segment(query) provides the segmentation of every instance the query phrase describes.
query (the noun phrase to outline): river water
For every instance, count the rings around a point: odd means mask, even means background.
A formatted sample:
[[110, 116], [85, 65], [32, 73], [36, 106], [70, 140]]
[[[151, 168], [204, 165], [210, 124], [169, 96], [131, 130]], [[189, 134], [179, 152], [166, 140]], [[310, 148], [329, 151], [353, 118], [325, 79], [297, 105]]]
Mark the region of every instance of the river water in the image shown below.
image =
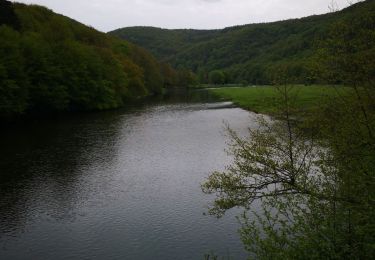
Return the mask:
[[203, 259], [205, 254], [211, 252], [222, 257], [234, 259], [245, 259], [246, 255], [237, 232], [239, 225], [235, 217], [242, 210], [234, 209], [220, 219], [204, 214], [213, 198], [201, 192], [200, 183], [214, 170], [221, 170], [232, 161], [224, 151], [227, 139], [224, 134], [224, 120], [238, 132], [245, 132], [248, 126], [254, 124], [254, 115], [238, 108], [228, 107], [227, 103], [192, 102], [185, 99], [177, 101], [159, 101], [115, 111], [75, 115], [53, 119], [36, 120], [25, 125], [3, 129], [1, 133], [0, 160], [0, 259]]

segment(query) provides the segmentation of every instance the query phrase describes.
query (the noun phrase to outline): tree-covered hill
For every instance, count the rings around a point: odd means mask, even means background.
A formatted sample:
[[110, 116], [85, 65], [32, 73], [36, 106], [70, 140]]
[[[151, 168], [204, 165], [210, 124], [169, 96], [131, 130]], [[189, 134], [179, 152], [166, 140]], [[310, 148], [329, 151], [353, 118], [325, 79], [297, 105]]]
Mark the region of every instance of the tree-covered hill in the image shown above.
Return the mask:
[[33, 5], [27, 5], [0, 0], [0, 117], [7, 117], [21, 114], [60, 111], [99, 110], [120, 107], [129, 99], [160, 93], [163, 86], [173, 84], [177, 81], [169, 77], [175, 77], [176, 72], [166, 64], [161, 64], [149, 53], [144, 49], [135, 45], [98, 31], [64, 16], [59, 15], [44, 7]]
[[[154, 55], [176, 67], [190, 68], [198, 74], [202, 82], [207, 82], [209, 78], [209, 73], [213, 71], [222, 70], [226, 77], [224, 81], [238, 83], [243, 81], [255, 84], [271, 84], [273, 76], [281, 66], [287, 66], [293, 75], [293, 82], [298, 83], [310, 83], [318, 80], [312, 72], [314, 57], [317, 53], [320, 43], [332, 33], [332, 25], [345, 21], [355, 20], [367, 14], [375, 13], [375, 0], [368, 0], [358, 3], [338, 12], [302, 18], [270, 23], [245, 25], [226, 28], [221, 30], [169, 30], [150, 27], [134, 27], [119, 29], [109, 33], [140, 45], [151, 51]], [[374, 24], [373, 20], [367, 22]]]
[[167, 60], [193, 45], [194, 44], [198, 44], [202, 42], [208, 41], [214, 37], [219, 36], [221, 30], [193, 30], [189, 29], [171, 30], [153, 27], [126, 27], [128, 28], [119, 29], [108, 33], [118, 36], [131, 42], [133, 42], [149, 50], [158, 58], [162, 60]]

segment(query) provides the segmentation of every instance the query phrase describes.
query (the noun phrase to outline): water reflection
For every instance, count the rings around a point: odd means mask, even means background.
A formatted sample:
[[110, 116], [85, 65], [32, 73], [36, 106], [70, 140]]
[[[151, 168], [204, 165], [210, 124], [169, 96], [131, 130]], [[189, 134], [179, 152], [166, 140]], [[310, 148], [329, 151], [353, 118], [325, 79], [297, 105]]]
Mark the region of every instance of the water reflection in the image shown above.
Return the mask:
[[[83, 179], [82, 174], [87, 174], [86, 168], [96, 164], [105, 167], [110, 163], [113, 157], [115, 143], [121, 121], [113, 120], [113, 116], [100, 117], [86, 116], [82, 118], [75, 117], [59, 121], [50, 120], [33, 123], [26, 128], [18, 128], [2, 133], [2, 140], [0, 154], [1, 158], [0, 169], [0, 230], [0, 236], [8, 231], [18, 230], [23, 231], [25, 220], [30, 214], [35, 215], [40, 211], [54, 218], [62, 219], [73, 217], [69, 215], [82, 194], [81, 188]], [[47, 212], [38, 207], [48, 200]]]
[[199, 185], [211, 170], [221, 170], [230, 160], [224, 152], [225, 140], [222, 134], [223, 120], [227, 120], [236, 130], [245, 130], [251, 121], [248, 113], [239, 109], [228, 108], [228, 104], [191, 103], [191, 97], [183, 101], [170, 99], [165, 102], [151, 102], [125, 110], [72, 116], [51, 120], [40, 120], [21, 128], [8, 129], [2, 133], [0, 157], [0, 254], [2, 259], [169, 259], [198, 259], [211, 249], [224, 256], [228, 253], [238, 260], [245, 256], [236, 231], [238, 227], [234, 212], [219, 220], [202, 214], [211, 199], [201, 193]]

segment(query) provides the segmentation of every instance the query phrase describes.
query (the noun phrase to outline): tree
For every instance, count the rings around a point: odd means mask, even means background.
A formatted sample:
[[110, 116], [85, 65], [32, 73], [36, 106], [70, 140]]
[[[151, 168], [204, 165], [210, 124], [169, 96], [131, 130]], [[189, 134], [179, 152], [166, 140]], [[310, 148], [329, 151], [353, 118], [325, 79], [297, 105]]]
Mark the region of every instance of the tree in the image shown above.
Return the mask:
[[19, 33], [7, 26], [1, 24], [0, 29], [0, 106], [0, 116], [11, 116], [24, 113], [28, 105], [28, 100], [29, 94], [28, 90], [29, 82], [25, 70], [25, 65], [20, 46], [20, 41], [21, 37]]
[[161, 71], [163, 76], [164, 82], [164, 87], [168, 89], [168, 88], [175, 87], [177, 84], [178, 76], [175, 70], [167, 63], [162, 63], [160, 64], [161, 68]]
[[14, 29], [19, 29], [20, 25], [17, 17], [13, 9], [12, 3], [9, 1], [4, 0], [0, 0], [0, 25], [2, 25], [4, 24], [9, 26], [13, 28]]
[[[291, 98], [293, 87], [284, 86], [277, 89], [282, 97], [282, 107], [279, 106], [277, 121], [263, 117], [258, 117], [259, 129], [249, 129], [249, 136], [245, 139], [238, 136], [235, 132], [228, 128], [229, 137], [233, 140], [230, 145], [230, 154], [234, 156], [234, 163], [223, 172], [214, 172], [203, 185], [204, 192], [218, 194], [211, 212], [220, 216], [228, 209], [237, 206], [249, 208], [255, 200], [270, 197], [284, 196], [294, 194], [311, 195], [318, 196], [316, 185], [317, 181], [313, 174], [313, 166], [318, 164], [319, 160], [318, 155], [314, 148], [315, 144], [311, 138], [307, 143], [303, 132], [297, 127], [293, 111], [293, 103], [295, 99]], [[314, 172], [319, 171], [317, 168]]]
[[174, 78], [173, 71], [169, 66], [163, 78], [161, 66], [152, 55], [145, 50], [126, 42], [99, 32], [63, 16], [55, 14], [49, 9], [34, 5], [27, 5], [0, 0], [0, 117], [10, 117], [30, 113], [46, 113], [62, 111], [97, 110], [116, 108], [123, 105], [127, 99], [143, 97], [147, 95], [161, 93], [164, 82], [171, 85]]
[[322, 46], [321, 51], [321, 61], [322, 74], [332, 82], [339, 82], [347, 86], [350, 90], [350, 95], [344, 95], [338, 92], [337, 98], [326, 105], [315, 121], [325, 126], [321, 131], [323, 135], [329, 141], [329, 145], [339, 173], [340, 187], [337, 192], [351, 200], [357, 200], [356, 204], [345, 203], [341, 205], [341, 215], [344, 216], [343, 223], [345, 230], [342, 241], [349, 249], [348, 255], [362, 254], [364, 259], [369, 254], [374, 254], [375, 235], [374, 222], [375, 215], [374, 211], [375, 195], [374, 191], [375, 183], [375, 109], [375, 67], [372, 61], [375, 57], [375, 49], [374, 24], [375, 20], [374, 9], [364, 10], [358, 19], [345, 19], [334, 25], [330, 36]]
[[214, 85], [223, 84], [225, 83], [225, 75], [222, 71], [218, 70], [214, 70], [209, 73], [209, 80], [211, 84], [216, 84]]
[[146, 86], [152, 94], [160, 94], [162, 91], [163, 83], [163, 79], [159, 65], [155, 58], [144, 49], [134, 45], [132, 45], [132, 59], [136, 64], [144, 69], [144, 77]]
[[240, 233], [246, 248], [250, 253], [260, 259], [314, 259], [355, 257], [364, 258], [369, 257], [373, 252], [371, 246], [374, 237], [372, 232], [363, 228], [371, 229], [372, 224], [360, 223], [365, 219], [372, 223], [371, 195], [367, 193], [361, 196], [357, 195], [357, 189], [374, 188], [374, 177], [365, 177], [359, 172], [358, 176], [348, 175], [348, 169], [341, 165], [342, 160], [338, 158], [330, 141], [318, 137], [312, 129], [302, 129], [299, 123], [299, 115], [293, 108], [294, 96], [293, 87], [278, 87], [280, 95], [277, 120], [260, 117], [258, 129], [249, 129], [249, 136], [245, 138], [239, 137], [234, 131], [227, 129], [232, 141], [229, 150], [234, 159], [226, 171], [212, 173], [202, 186], [203, 192], [217, 195], [210, 213], [221, 217], [229, 208], [242, 207], [246, 209], [242, 217], [242, 226]]
[[[230, 151], [235, 161], [223, 172], [213, 172], [202, 186], [204, 192], [217, 194], [210, 212], [219, 216], [232, 207], [241, 206], [246, 210], [242, 218], [241, 236], [247, 250], [260, 259], [368, 259], [374, 255], [375, 233], [374, 227], [375, 211], [375, 140], [373, 135], [375, 128], [374, 76], [372, 58], [374, 54], [375, 41], [373, 37], [373, 13], [369, 11], [356, 21], [345, 21], [338, 27], [334, 27], [330, 38], [326, 40], [326, 46], [321, 49], [323, 58], [318, 63], [325, 69], [324, 74], [334, 82], [338, 79], [349, 86], [342, 96], [340, 90], [334, 100], [323, 100], [317, 110], [312, 114], [302, 116], [293, 106], [295, 92], [286, 85], [290, 80], [289, 69], [279, 69], [276, 74], [276, 83], [285, 85], [278, 87], [280, 95], [278, 108], [272, 119], [261, 119], [259, 129], [251, 129], [248, 138], [241, 138], [232, 131], [228, 130], [232, 141]], [[256, 204], [261, 205], [260, 209], [253, 208]]]
[[335, 12], [339, 11], [340, 8], [339, 7], [336, 1], [335, 0], [331, 0], [331, 2], [329, 4], [328, 8], [330, 12]]
[[180, 69], [178, 70], [177, 71], [177, 83], [179, 87], [188, 87], [192, 85], [196, 85], [198, 81], [195, 75], [192, 71], [185, 69]]

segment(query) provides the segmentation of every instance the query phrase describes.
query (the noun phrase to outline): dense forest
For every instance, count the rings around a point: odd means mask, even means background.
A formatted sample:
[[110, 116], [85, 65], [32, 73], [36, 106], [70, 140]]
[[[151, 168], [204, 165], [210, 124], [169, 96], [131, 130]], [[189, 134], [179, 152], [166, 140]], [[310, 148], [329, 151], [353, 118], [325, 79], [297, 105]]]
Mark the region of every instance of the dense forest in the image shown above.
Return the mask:
[[[271, 23], [255, 24], [231, 27], [220, 30], [169, 30], [150, 27], [134, 27], [119, 29], [109, 33], [138, 44], [149, 50], [157, 57], [165, 62], [169, 62], [174, 66], [193, 70], [199, 77], [200, 83], [229, 83], [272, 84], [276, 73], [282, 67], [288, 66], [288, 70], [293, 74], [293, 83], [300, 83], [307, 84], [327, 81], [318, 76], [315, 68], [318, 51], [329, 37], [332, 31], [332, 25], [344, 21], [353, 21], [362, 16], [375, 13], [375, 1], [370, 0], [355, 4], [341, 11], [320, 15]], [[360, 30], [362, 25], [353, 22], [352, 30], [354, 34]], [[355, 40], [355, 35], [351, 38]], [[366, 21], [370, 23], [374, 21]]]
[[167, 64], [160, 64], [152, 55], [142, 48], [130, 43], [102, 33], [64, 16], [56, 14], [44, 7], [33, 5], [27, 5], [0, 0], [0, 117], [6, 117], [30, 113], [47, 113], [61, 111], [100, 110], [120, 107], [125, 104], [126, 100], [161, 93], [164, 87], [187, 84], [187, 80], [191, 77], [191, 73], [185, 70], [177, 72]]

